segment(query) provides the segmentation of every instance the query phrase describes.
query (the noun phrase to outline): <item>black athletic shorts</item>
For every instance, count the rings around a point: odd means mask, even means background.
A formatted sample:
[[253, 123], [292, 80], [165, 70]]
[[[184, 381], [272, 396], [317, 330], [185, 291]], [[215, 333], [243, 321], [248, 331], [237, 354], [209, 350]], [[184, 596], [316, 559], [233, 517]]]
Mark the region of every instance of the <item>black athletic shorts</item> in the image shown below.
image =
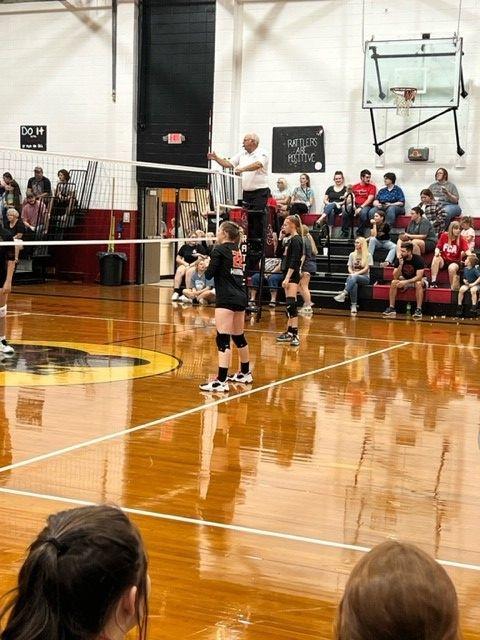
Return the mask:
[[3, 265], [1, 266], [0, 267], [0, 288], [4, 288], [3, 287], [7, 278], [7, 268]]
[[[293, 271], [293, 272], [290, 278], [290, 283], [297, 284], [299, 284], [301, 276], [300, 271]], [[285, 278], [287, 274], [285, 273], [284, 272], [283, 276], [285, 280]]]
[[225, 304], [221, 303], [217, 303], [215, 307], [216, 308], [220, 308], [229, 310], [233, 312], [241, 312], [245, 311], [246, 307], [242, 305], [229, 304], [225, 303]]

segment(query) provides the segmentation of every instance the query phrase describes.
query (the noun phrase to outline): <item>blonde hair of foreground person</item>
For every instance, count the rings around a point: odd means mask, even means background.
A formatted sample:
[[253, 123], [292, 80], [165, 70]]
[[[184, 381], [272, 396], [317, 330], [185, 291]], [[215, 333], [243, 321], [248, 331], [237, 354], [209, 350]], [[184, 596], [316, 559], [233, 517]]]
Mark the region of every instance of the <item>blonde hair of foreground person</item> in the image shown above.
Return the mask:
[[430, 556], [414, 545], [395, 541], [387, 541], [375, 547], [356, 564], [349, 577], [337, 613], [334, 635], [335, 640], [460, 640], [458, 605], [455, 587], [443, 567]]

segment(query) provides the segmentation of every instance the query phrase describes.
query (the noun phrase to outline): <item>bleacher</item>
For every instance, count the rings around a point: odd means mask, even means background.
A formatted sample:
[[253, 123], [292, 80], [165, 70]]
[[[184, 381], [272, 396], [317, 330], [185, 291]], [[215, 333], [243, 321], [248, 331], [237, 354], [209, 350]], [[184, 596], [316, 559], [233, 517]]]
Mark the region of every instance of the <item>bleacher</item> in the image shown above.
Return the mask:
[[[319, 231], [313, 230], [312, 234], [319, 248], [317, 259], [317, 274], [311, 278], [310, 288], [315, 305], [322, 308], [349, 309], [349, 303], [340, 304], [334, 301], [333, 296], [343, 289], [347, 274], [347, 260], [349, 253], [354, 250], [354, 240], [337, 238], [341, 224], [341, 216], [336, 216], [333, 236], [330, 241], [330, 260], [323, 252], [323, 243]], [[377, 250], [374, 257], [375, 266], [370, 269], [370, 285], [359, 286], [359, 309], [366, 311], [383, 311], [388, 305], [388, 295], [393, 272], [391, 267], [380, 267], [379, 263], [385, 260], [387, 250]], [[437, 279], [439, 287], [426, 289], [423, 308], [425, 314], [453, 316], [456, 309], [458, 292], [450, 289], [447, 271], [441, 270]], [[399, 291], [397, 295], [397, 309], [400, 313], [405, 310], [406, 305], [415, 301], [415, 292], [413, 288], [406, 291]], [[411, 218], [406, 215], [397, 217], [395, 227], [391, 233], [392, 242], [396, 242], [398, 235], [404, 231]], [[480, 218], [474, 218], [474, 228], [476, 232], [476, 246], [480, 253]], [[423, 256], [427, 267], [424, 275], [430, 278], [430, 266], [434, 253]], [[317, 215], [304, 216], [304, 223], [311, 227], [318, 217]]]

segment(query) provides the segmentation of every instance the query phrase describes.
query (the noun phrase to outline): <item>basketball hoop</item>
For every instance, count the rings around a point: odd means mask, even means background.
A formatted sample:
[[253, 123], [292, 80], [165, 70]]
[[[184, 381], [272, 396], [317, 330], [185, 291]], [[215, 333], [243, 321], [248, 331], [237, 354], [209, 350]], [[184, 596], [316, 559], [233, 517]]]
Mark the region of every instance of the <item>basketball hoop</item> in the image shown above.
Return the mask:
[[417, 92], [417, 88], [411, 87], [391, 87], [390, 91], [394, 96], [395, 103], [397, 108], [397, 115], [409, 115], [410, 110], [415, 100]]

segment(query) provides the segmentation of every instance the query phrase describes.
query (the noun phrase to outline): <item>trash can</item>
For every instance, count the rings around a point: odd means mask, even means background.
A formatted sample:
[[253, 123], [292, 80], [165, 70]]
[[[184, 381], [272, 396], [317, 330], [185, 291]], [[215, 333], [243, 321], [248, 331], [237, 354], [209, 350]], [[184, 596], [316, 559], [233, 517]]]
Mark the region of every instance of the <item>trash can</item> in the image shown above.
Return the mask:
[[115, 252], [98, 252], [97, 254], [100, 264], [100, 285], [117, 286], [122, 284], [123, 267], [127, 260], [127, 256], [125, 253]]

